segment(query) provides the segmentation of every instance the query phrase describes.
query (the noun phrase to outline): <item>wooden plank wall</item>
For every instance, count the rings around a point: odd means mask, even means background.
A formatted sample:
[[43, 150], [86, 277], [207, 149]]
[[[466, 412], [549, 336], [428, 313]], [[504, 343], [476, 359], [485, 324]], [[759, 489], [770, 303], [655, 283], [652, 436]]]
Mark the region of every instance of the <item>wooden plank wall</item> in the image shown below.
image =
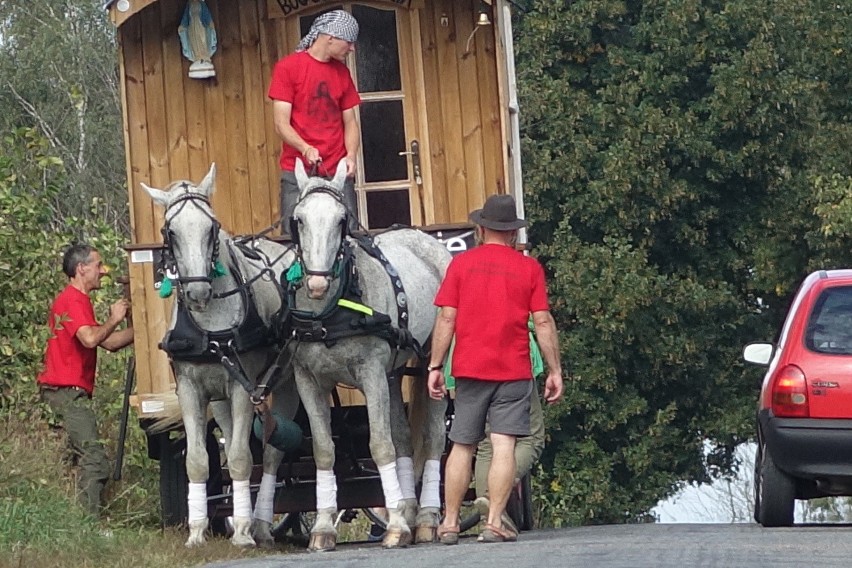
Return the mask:
[[[133, 244], [161, 243], [162, 211], [155, 207], [139, 183], [164, 188], [176, 180], [201, 181], [213, 161], [218, 167], [213, 207], [225, 230], [233, 234], [256, 233], [271, 224], [279, 215], [278, 158], [281, 144], [273, 128], [271, 103], [265, 98], [274, 62], [293, 49], [299, 25], [296, 18], [267, 18], [267, 0], [207, 0], [215, 23], [219, 44], [213, 59], [218, 77], [199, 81], [187, 77], [190, 62], [183, 57], [177, 30], [186, 0], [159, 0], [125, 21], [119, 29], [129, 194]], [[506, 143], [502, 134], [494, 26], [480, 27], [467, 47], [478, 11], [479, 0], [426, 0], [399, 29], [408, 30], [410, 46], [403, 51], [420, 58], [409, 67], [422, 90], [412, 96], [422, 111], [417, 125], [428, 171], [424, 173], [427, 223], [466, 222], [469, 210], [481, 206], [488, 195], [506, 192], [504, 167]], [[165, 331], [172, 304], [157, 297], [152, 264], [131, 265], [130, 273], [137, 333], [135, 344], [139, 394], [170, 392], [174, 387], [166, 356], [157, 348]]]
[[469, 211], [482, 205], [487, 196], [507, 191], [504, 169], [506, 146], [501, 130], [501, 111], [498, 98], [497, 67], [494, 25], [481, 27], [474, 35], [468, 50], [468, 40], [474, 28], [479, 5], [477, 0], [434, 0], [427, 3], [420, 16], [424, 82], [429, 148], [432, 165], [432, 180], [431, 195], [435, 222], [466, 222]]

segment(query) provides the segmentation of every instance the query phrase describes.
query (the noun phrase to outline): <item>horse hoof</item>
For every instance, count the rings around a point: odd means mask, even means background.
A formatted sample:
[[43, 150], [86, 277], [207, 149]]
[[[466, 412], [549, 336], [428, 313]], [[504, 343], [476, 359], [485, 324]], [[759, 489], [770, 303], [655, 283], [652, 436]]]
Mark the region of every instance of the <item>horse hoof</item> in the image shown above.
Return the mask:
[[256, 535], [254, 538], [256, 545], [260, 548], [267, 549], [271, 549], [275, 547], [275, 542], [273, 538], [258, 538]]
[[412, 543], [412, 536], [410, 531], [404, 531], [398, 528], [389, 528], [387, 531], [382, 543], [383, 548], [403, 548]]
[[326, 552], [335, 550], [336, 544], [336, 535], [332, 533], [311, 533], [308, 548], [309, 551], [314, 552]]
[[190, 536], [185, 543], [185, 548], [194, 548], [202, 546], [207, 542], [202, 535], [201, 537]]
[[193, 521], [189, 523], [189, 536], [185, 544], [186, 548], [195, 548], [204, 545], [206, 541], [205, 533], [208, 526], [208, 519], [204, 518], [204, 519]]
[[432, 543], [437, 541], [437, 527], [433, 525], [419, 525], [416, 527], [415, 538], [415, 544], [428, 543]]
[[235, 534], [231, 539], [231, 543], [235, 546], [243, 548], [256, 547], [256, 542], [251, 537], [247, 535], [243, 535]]

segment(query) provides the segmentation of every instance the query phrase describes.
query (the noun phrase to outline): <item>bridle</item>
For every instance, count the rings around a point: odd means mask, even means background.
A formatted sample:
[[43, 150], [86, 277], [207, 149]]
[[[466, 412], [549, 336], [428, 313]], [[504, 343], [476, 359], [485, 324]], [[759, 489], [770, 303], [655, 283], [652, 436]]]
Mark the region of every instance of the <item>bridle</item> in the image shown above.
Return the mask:
[[329, 195], [344, 207], [346, 214], [341, 224], [341, 228], [338, 251], [335, 256], [335, 261], [328, 270], [316, 270], [307, 267], [304, 261], [298, 227], [298, 221], [295, 216], [290, 218], [290, 234], [293, 242], [296, 246], [297, 256], [298, 262], [301, 264], [303, 273], [309, 276], [318, 276], [330, 279], [336, 276], [339, 271], [340, 264], [344, 257], [345, 238], [348, 233], [348, 217], [354, 213], [348, 209], [341, 196], [339, 191], [329, 186], [321, 186], [323, 185], [311, 189], [302, 196], [297, 204], [300, 203], [309, 196], [318, 193], [323, 193]]
[[[159, 269], [164, 276], [170, 273], [177, 275], [174, 279], [182, 290], [183, 285], [191, 283], [200, 282], [211, 284], [213, 277], [217, 274], [219, 257], [219, 233], [221, 225], [215, 217], [209, 213], [210, 203], [208, 198], [200, 194], [189, 191], [189, 184], [182, 182], [179, 187], [187, 191], [171, 202], [165, 212], [165, 221], [161, 230], [164, 247]], [[188, 204], [192, 204], [211, 220], [210, 242], [212, 250], [210, 261], [210, 271], [208, 275], [194, 276], [182, 276], [178, 270], [174, 251], [173, 238], [174, 234], [170, 228], [171, 223], [175, 217], [181, 213]], [[173, 214], [168, 214], [177, 207]], [[200, 206], [204, 204], [207, 208]]]

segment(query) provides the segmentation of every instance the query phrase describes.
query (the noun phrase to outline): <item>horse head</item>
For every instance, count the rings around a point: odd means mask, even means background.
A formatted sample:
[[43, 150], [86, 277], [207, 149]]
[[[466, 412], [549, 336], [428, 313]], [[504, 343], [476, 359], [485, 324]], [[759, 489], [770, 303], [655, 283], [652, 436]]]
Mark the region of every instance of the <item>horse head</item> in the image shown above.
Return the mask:
[[295, 173], [300, 192], [300, 198], [294, 210], [291, 222], [291, 234], [299, 248], [301, 261], [306, 278], [308, 296], [313, 299], [322, 299], [328, 291], [337, 261], [341, 258], [347, 229], [347, 218], [349, 213], [343, 201], [343, 188], [346, 178], [346, 163], [342, 159], [338, 166], [334, 177], [331, 181], [321, 177], [308, 177], [301, 161], [297, 159]]
[[162, 230], [164, 245], [164, 272], [175, 272], [180, 299], [186, 302], [191, 310], [204, 311], [212, 295], [212, 277], [217, 274], [219, 257], [219, 236], [220, 224], [214, 216], [209, 200], [215, 189], [216, 164], [213, 164], [199, 186], [187, 181], [172, 182], [164, 191], [141, 184], [153, 201], [163, 207], [165, 220]]

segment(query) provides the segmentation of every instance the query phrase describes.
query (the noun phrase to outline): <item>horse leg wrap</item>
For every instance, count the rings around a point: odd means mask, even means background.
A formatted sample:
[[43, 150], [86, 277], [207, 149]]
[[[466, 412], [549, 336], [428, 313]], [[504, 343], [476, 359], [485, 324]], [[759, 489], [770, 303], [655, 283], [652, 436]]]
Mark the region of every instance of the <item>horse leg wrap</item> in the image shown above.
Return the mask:
[[188, 503], [188, 520], [190, 524], [195, 521], [206, 520], [208, 516], [207, 502], [206, 483], [189, 483], [187, 505]]
[[403, 499], [416, 498], [413, 463], [412, 457], [399, 457], [396, 461], [398, 479]]
[[336, 478], [333, 470], [320, 470], [318, 469], [316, 473], [316, 506], [317, 510], [326, 509], [332, 509], [337, 510], [337, 487]]
[[276, 475], [272, 474], [264, 473], [262, 478], [255, 505], [254, 518], [260, 520], [270, 523], [273, 521], [273, 509], [276, 480]]
[[421, 508], [432, 507], [441, 508], [440, 495], [440, 460], [426, 460], [424, 467], [423, 480], [422, 485], [420, 501]]
[[396, 463], [392, 462], [378, 467], [385, 499], [385, 507], [389, 509], [396, 509], [399, 503], [403, 498], [397, 473]]
[[251, 501], [249, 480], [235, 480], [232, 482], [233, 496], [233, 511], [234, 517], [251, 518]]

